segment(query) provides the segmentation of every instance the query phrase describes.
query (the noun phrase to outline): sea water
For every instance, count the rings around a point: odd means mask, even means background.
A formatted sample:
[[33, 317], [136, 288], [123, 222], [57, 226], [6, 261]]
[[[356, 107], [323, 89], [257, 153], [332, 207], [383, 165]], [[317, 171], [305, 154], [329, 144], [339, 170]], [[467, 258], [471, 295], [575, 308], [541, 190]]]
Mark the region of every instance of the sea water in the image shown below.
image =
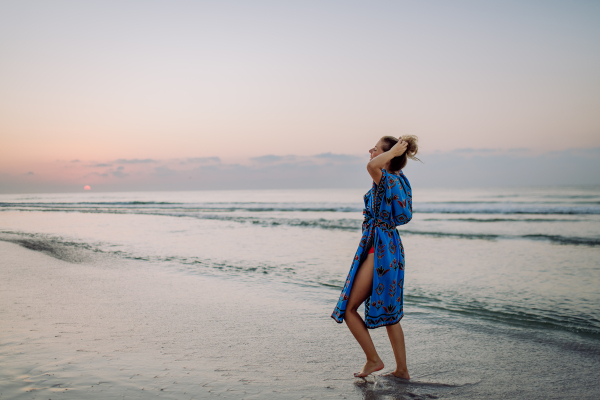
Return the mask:
[[[123, 257], [162, 263], [168, 268], [177, 268], [202, 274], [224, 274], [241, 280], [260, 279], [274, 280], [298, 287], [311, 286], [321, 288], [324, 296], [331, 296], [333, 308], [337, 291], [341, 290], [360, 237], [364, 191], [352, 189], [330, 190], [287, 190], [99, 193], [23, 195], [0, 195], [0, 228], [5, 237], [42, 238], [119, 255]], [[456, 313], [528, 326], [569, 331], [600, 339], [600, 206], [600, 188], [557, 188], [473, 189], [469, 190], [417, 189], [414, 194], [414, 214], [411, 222], [398, 228], [407, 253], [405, 301], [408, 313], [412, 304], [433, 308], [439, 312]]]
[[[233, 280], [254, 290], [262, 285], [282, 287], [299, 298], [315, 299], [334, 308], [360, 239], [364, 190], [354, 189], [313, 190], [211, 191], [0, 195], [0, 238], [56, 255], [56, 246], [80, 248], [153, 265], [178, 273], [202, 275]], [[414, 188], [413, 219], [398, 229], [406, 251], [405, 318], [426, 318], [448, 321], [460, 317], [461, 324], [488, 329], [511, 328], [527, 341], [555, 340], [573, 345], [573, 349], [600, 354], [600, 187], [548, 187], [544, 188], [445, 189]]]

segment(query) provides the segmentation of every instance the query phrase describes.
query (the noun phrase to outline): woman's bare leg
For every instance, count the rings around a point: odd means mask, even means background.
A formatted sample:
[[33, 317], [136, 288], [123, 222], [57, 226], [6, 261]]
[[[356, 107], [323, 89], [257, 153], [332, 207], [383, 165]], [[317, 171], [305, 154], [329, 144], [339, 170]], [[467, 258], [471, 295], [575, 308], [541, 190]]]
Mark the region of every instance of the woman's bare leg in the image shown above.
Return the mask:
[[364, 377], [376, 371], [383, 369], [384, 365], [377, 352], [367, 328], [363, 320], [357, 312], [358, 307], [363, 303], [370, 294], [372, 289], [374, 262], [374, 254], [369, 254], [365, 260], [360, 266], [355, 277], [347, 305], [345, 320], [348, 327], [360, 345], [366, 355], [367, 361], [360, 373], [354, 375], [358, 377]]
[[393, 350], [395, 356], [396, 364], [396, 370], [388, 374], [401, 378], [406, 379], [410, 379], [407, 367], [404, 336], [402, 328], [399, 321], [398, 323], [391, 325], [386, 326], [387, 331]]

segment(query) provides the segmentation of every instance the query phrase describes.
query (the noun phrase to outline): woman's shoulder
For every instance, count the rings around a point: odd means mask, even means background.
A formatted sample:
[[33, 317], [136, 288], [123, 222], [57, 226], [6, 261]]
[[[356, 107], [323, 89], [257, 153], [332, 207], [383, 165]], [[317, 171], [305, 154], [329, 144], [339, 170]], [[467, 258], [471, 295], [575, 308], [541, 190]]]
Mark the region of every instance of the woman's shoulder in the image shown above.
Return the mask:
[[407, 178], [404, 174], [402, 170], [394, 172], [386, 171], [384, 168], [384, 172], [382, 176], [381, 181], [388, 190], [401, 190], [406, 188], [410, 189], [410, 184]]
[[383, 174], [382, 175], [382, 181], [383, 179], [388, 180], [386, 181], [390, 183], [394, 182], [398, 182], [403, 176], [405, 178], [403, 173], [401, 172], [403, 171], [397, 171], [393, 172], [382, 169]]
[[411, 188], [410, 183], [408, 179], [401, 170], [398, 176], [399, 182], [404, 185], [406, 190], [410, 191]]

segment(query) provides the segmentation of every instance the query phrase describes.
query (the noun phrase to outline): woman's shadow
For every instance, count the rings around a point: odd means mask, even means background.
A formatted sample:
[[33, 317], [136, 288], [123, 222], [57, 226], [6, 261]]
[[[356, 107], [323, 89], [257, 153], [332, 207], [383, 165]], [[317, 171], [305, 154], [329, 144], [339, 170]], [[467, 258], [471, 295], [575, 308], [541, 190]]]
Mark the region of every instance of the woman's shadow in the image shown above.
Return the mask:
[[377, 400], [381, 399], [400, 400], [420, 400], [437, 399], [443, 391], [458, 387], [457, 385], [412, 381], [392, 377], [378, 376], [371, 375], [365, 379], [357, 379], [354, 383], [356, 389], [361, 393], [364, 400]]

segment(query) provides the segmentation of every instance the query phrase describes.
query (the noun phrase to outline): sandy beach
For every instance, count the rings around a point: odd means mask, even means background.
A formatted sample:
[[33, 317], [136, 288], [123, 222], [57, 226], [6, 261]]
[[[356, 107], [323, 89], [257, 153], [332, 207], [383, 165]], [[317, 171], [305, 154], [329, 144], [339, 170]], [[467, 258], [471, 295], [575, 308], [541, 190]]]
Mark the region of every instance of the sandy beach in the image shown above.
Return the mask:
[[[153, 264], [120, 259], [79, 249], [56, 246], [52, 250], [32, 240], [21, 244], [43, 251], [30, 250], [14, 243], [0, 242], [0, 300], [1, 308], [0, 399], [73, 399], [154, 398], [177, 399], [230, 398], [283, 399], [288, 398], [409, 399], [450, 398], [595, 399], [598, 393], [596, 380], [600, 362], [600, 353], [581, 344], [577, 349], [558, 342], [522, 340], [517, 329], [501, 328], [494, 332], [471, 324], [457, 316], [441, 320], [416, 311], [402, 322], [407, 338], [409, 365], [413, 379], [410, 383], [374, 375], [365, 380], [352, 378], [352, 372], [360, 368], [361, 352], [344, 326], [336, 324], [328, 317], [333, 299], [326, 299], [316, 290], [295, 291], [275, 283], [251, 284], [161, 268]], [[393, 356], [383, 330], [374, 330], [373, 336], [389, 371], [393, 366]]]

